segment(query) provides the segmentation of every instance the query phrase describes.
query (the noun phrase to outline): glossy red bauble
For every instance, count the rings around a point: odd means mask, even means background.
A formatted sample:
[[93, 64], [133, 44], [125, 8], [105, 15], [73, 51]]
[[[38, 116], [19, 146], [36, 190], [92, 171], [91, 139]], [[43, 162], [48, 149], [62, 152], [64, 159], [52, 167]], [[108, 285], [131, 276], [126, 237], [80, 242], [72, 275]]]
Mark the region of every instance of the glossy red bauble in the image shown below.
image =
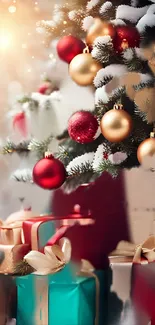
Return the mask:
[[57, 45], [57, 52], [60, 59], [68, 63], [70, 63], [75, 56], [82, 53], [85, 47], [86, 47], [82, 40], [79, 39], [71, 35], [67, 36], [65, 36], [59, 40], [58, 44]]
[[98, 123], [96, 118], [91, 112], [85, 111], [78, 111], [72, 115], [68, 122], [68, 132], [70, 137], [75, 141], [83, 144], [91, 142], [95, 140], [98, 129]]
[[49, 156], [49, 157], [41, 159], [41, 160], [37, 162], [33, 169], [33, 180], [35, 184], [44, 189], [50, 190], [59, 188], [65, 182], [66, 176], [66, 171], [64, 166], [60, 160], [56, 159], [52, 156]]
[[129, 26], [117, 26], [116, 29], [116, 35], [113, 42], [114, 48], [116, 52], [120, 53], [126, 49], [129, 48], [139, 47], [140, 41], [140, 35], [138, 31], [135, 27]]

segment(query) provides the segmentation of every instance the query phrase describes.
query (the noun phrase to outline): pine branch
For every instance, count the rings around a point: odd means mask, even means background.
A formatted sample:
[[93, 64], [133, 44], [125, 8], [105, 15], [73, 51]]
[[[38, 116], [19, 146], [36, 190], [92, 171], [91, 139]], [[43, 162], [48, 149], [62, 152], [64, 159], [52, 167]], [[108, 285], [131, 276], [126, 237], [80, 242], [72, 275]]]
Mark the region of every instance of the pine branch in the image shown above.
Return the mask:
[[11, 179], [14, 180], [18, 182], [29, 183], [33, 184], [32, 175], [32, 171], [29, 169], [24, 169], [22, 170], [17, 170], [11, 175]]
[[57, 152], [55, 155], [55, 157], [62, 161], [64, 164], [64, 165], [68, 165], [68, 164], [73, 158], [71, 154], [69, 152], [65, 147], [60, 145], [59, 148], [58, 154]]
[[107, 8], [107, 9], [103, 11], [101, 7], [100, 13], [102, 18], [102, 19], [107, 20], [107, 21], [115, 19], [116, 9], [117, 8], [113, 5], [108, 7]]
[[102, 143], [104, 139], [102, 135], [100, 135], [96, 140], [91, 143], [85, 144], [85, 145], [78, 143], [74, 141], [70, 138], [69, 137], [63, 141], [62, 141], [58, 151], [59, 152], [55, 153], [55, 156], [61, 160], [66, 167], [70, 161], [77, 157], [77, 152], [78, 154], [78, 156], [85, 154], [83, 153], [95, 152], [100, 144]]
[[20, 143], [17, 145], [13, 143], [13, 142], [9, 140], [5, 146], [1, 149], [1, 153], [4, 155], [7, 154], [11, 154], [16, 153], [20, 155], [28, 155], [30, 151], [28, 147], [29, 147], [29, 143], [31, 142], [27, 141], [24, 141]]
[[136, 114], [141, 118], [142, 122], [143, 121], [147, 123], [147, 114], [146, 113], [141, 111], [137, 105], [136, 104], [135, 113]]
[[69, 137], [68, 130], [65, 130], [64, 132], [56, 137], [58, 141], [64, 140], [65, 139]]
[[74, 177], [69, 176], [66, 180], [66, 181], [63, 186], [64, 191], [68, 193], [72, 192], [72, 191], [77, 189], [80, 185], [90, 183], [95, 181], [99, 176], [99, 174], [92, 171], [88, 171], [81, 174], [72, 176]]
[[18, 100], [18, 103], [22, 104], [27, 103], [29, 103], [29, 109], [33, 111], [34, 110], [38, 108], [39, 104], [39, 102], [35, 100], [28, 96], [25, 96], [21, 98]]
[[81, 174], [88, 173], [86, 172], [92, 171], [92, 164], [87, 161], [88, 162], [85, 162], [79, 165], [77, 165], [74, 167], [70, 168], [70, 170], [68, 174], [68, 177], [73, 176], [79, 176]]
[[125, 93], [125, 87], [120, 87], [113, 91], [113, 92], [111, 96], [109, 96], [109, 100], [106, 104], [101, 100], [96, 104], [94, 112], [93, 112], [96, 117], [97, 117], [98, 121], [102, 121], [101, 120], [104, 114], [108, 111], [113, 108], [114, 104], [118, 102], [122, 97]]
[[119, 173], [120, 169], [120, 166], [114, 165], [108, 160], [103, 160], [101, 164], [99, 165], [97, 171], [95, 172], [99, 172], [97, 173], [101, 174], [106, 171], [107, 172], [112, 175], [113, 178], [117, 177]]
[[39, 140], [33, 139], [31, 140], [29, 144], [28, 149], [33, 152], [36, 152], [37, 156], [38, 159], [42, 159], [43, 158], [46, 151], [48, 151], [49, 144], [50, 144], [53, 139], [53, 135], [50, 136], [45, 140], [41, 142], [37, 141]]
[[135, 91], [143, 90], [141, 89], [147, 88], [151, 88], [155, 86], [155, 78], [150, 79], [152, 80], [148, 80], [145, 82], [141, 82], [140, 84], [136, 85], [135, 85], [132, 87], [136, 90]]
[[112, 42], [110, 41], [107, 43], [105, 43], [98, 41], [94, 46], [92, 53], [93, 58], [101, 62], [101, 63], [108, 64], [111, 59], [112, 61], [112, 57], [117, 54], [115, 54]]
[[36, 270], [30, 266], [26, 261], [26, 259], [25, 261], [24, 259], [20, 261], [15, 265], [13, 274], [16, 275], [25, 276], [23, 275], [28, 275], [34, 272]]
[[[139, 72], [139, 73], [143, 71], [145, 64], [145, 62], [143, 61], [138, 57], [136, 52], [134, 48], [130, 49], [128, 49], [124, 52], [122, 57], [125, 64], [130, 72], [135, 71]], [[129, 58], [128, 56], [129, 53]]]

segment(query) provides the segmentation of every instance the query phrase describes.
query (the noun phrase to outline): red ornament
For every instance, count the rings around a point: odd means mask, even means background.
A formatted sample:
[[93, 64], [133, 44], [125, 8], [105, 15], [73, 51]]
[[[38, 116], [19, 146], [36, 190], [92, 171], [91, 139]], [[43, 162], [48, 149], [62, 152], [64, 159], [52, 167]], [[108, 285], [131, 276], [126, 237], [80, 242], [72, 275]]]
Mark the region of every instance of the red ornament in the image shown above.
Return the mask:
[[140, 41], [140, 35], [138, 31], [135, 27], [129, 26], [119, 26], [117, 27], [116, 28], [116, 35], [114, 40], [113, 43], [115, 51], [120, 53], [126, 49], [129, 48], [139, 47]]
[[66, 172], [65, 168], [63, 164], [60, 160], [56, 159], [51, 155], [47, 155], [46, 157], [37, 162], [33, 169], [33, 180], [35, 184], [44, 189], [50, 190], [59, 188], [65, 182], [66, 176]]
[[95, 140], [97, 131], [98, 131], [98, 124], [97, 120], [94, 115], [90, 112], [86, 111], [78, 111], [72, 115], [68, 122], [68, 132], [70, 137], [75, 141], [83, 144], [91, 142]]
[[13, 128], [18, 130], [23, 137], [26, 137], [27, 135], [27, 131], [28, 133], [27, 129], [26, 116], [24, 112], [20, 112], [16, 114], [13, 118]]
[[86, 47], [84, 43], [79, 39], [73, 36], [69, 35], [70, 36], [65, 36], [61, 39], [59, 41], [57, 45], [57, 52], [61, 60], [66, 61], [64, 62], [70, 63], [75, 56], [82, 53], [85, 47]]
[[53, 91], [57, 91], [59, 90], [58, 88], [53, 86], [51, 82], [45, 81], [47, 82], [45, 82], [41, 85], [40, 86], [38, 90], [39, 93], [44, 95], [48, 95], [52, 93]]

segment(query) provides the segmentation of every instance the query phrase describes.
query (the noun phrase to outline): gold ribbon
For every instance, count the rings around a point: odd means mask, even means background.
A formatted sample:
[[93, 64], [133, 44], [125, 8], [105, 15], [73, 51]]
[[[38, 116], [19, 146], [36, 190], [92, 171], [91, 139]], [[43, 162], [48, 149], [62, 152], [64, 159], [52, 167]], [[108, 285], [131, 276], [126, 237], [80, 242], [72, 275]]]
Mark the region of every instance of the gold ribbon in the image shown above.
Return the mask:
[[95, 321], [95, 325], [98, 325], [99, 323], [99, 307], [100, 291], [100, 283], [98, 278], [96, 274], [94, 273], [95, 269], [91, 263], [89, 261], [82, 259], [81, 262], [81, 266], [80, 270], [77, 275], [80, 276], [93, 277], [95, 279], [96, 287], [96, 310]]
[[66, 264], [70, 262], [71, 256], [71, 245], [70, 241], [66, 238], [62, 238], [59, 242], [60, 245], [46, 246], [44, 249], [44, 254], [40, 252], [36, 251], [30, 251], [24, 258], [30, 266], [32, 266], [36, 271], [32, 274], [43, 275], [53, 274], [59, 271], [63, 268], [64, 268]]
[[[132, 257], [133, 259], [133, 263], [137, 263], [140, 264], [144, 262], [149, 263], [155, 261], [155, 236], [150, 236], [145, 242], [139, 245], [136, 245], [129, 242], [123, 241], [120, 242], [117, 246], [116, 250], [111, 253], [110, 256], [111, 257]], [[144, 258], [144, 260], [141, 259]]]
[[[32, 274], [43, 275], [54, 274], [64, 268], [66, 264], [70, 262], [71, 256], [71, 243], [67, 238], [63, 238], [59, 241], [59, 245], [47, 246], [44, 250], [44, 254], [37, 251], [32, 251], [27, 254], [24, 258], [27, 262], [30, 265], [37, 271]], [[36, 325], [43, 325], [48, 324], [48, 286], [47, 277], [36, 277], [37, 303], [36, 315], [35, 316]]]
[[[90, 218], [86, 218], [76, 219], [78, 218], [73, 219], [69, 219], [65, 218], [67, 219], [53, 219], [53, 222], [59, 222], [59, 226], [72, 226], [76, 224], [78, 224], [82, 226], [86, 226], [94, 224], [96, 222], [92, 219]], [[31, 228], [31, 244], [32, 250], [37, 251], [39, 250], [38, 243], [38, 230], [40, 225], [42, 224], [43, 220], [44, 219], [37, 221], [38, 217], [33, 217], [34, 222], [35, 221]], [[22, 243], [26, 242], [25, 241], [23, 233], [23, 230], [21, 234], [22, 238]], [[48, 217], [47, 220], [48, 222]], [[50, 222], [50, 217], [49, 220]], [[60, 230], [61, 232], [61, 229]]]
[[22, 244], [21, 233], [22, 224], [24, 220], [24, 219], [21, 218], [21, 219], [11, 223], [4, 222], [0, 221], [1, 225], [0, 226], [0, 244], [9, 245], [11, 245]]
[[[63, 238], [59, 241], [59, 245], [47, 246], [44, 250], [44, 254], [37, 251], [32, 251], [27, 254], [24, 258], [30, 266], [31, 265], [36, 271], [32, 274], [40, 275], [44, 275], [41, 277], [36, 277], [37, 303], [37, 307], [35, 320], [37, 325], [43, 325], [48, 324], [48, 288], [47, 277], [44, 276], [49, 274], [53, 274], [61, 270], [70, 261], [71, 257], [71, 243], [67, 238]], [[98, 325], [99, 321], [99, 307], [100, 289], [100, 285], [99, 280], [96, 274], [94, 273], [95, 269], [89, 261], [83, 259], [81, 262], [80, 271], [76, 274], [79, 276], [93, 277], [95, 279], [96, 287], [96, 308], [95, 325]]]

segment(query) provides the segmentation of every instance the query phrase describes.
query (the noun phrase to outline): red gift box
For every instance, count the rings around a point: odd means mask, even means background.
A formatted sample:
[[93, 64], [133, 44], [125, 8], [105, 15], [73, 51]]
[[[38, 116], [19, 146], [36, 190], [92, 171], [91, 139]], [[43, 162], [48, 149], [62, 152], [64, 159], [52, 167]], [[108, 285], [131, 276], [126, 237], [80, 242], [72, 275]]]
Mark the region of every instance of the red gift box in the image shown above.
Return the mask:
[[123, 174], [120, 174], [115, 180], [108, 173], [104, 172], [100, 178], [98, 178], [96, 182], [87, 186], [82, 186], [71, 193], [66, 193], [60, 189], [54, 192], [54, 196], [52, 196], [51, 207], [52, 213], [57, 216], [63, 215], [67, 216], [75, 204], [79, 204], [81, 207], [81, 211], [86, 211], [91, 210], [95, 223], [94, 227], [84, 227], [84, 228], [77, 226], [73, 229], [69, 229], [66, 235], [72, 242], [72, 255], [74, 260], [80, 260], [83, 258], [89, 260], [96, 268], [101, 269], [108, 265], [108, 256], [116, 247], [119, 241], [124, 240], [129, 240], [128, 227], [128, 216], [125, 204], [126, 200], [125, 194]]
[[134, 265], [133, 268], [133, 279], [132, 284], [133, 282], [132, 291], [132, 296], [133, 302], [135, 307], [138, 312], [140, 319], [143, 319], [143, 324], [138, 323], [137, 325], [148, 325], [148, 322], [151, 321], [151, 325], [155, 325], [155, 264], [154, 262], [146, 265]]
[[[79, 213], [74, 212], [74, 213], [70, 215], [67, 217], [62, 217], [56, 218], [53, 216], [47, 216], [35, 217], [27, 220], [23, 222], [22, 229], [23, 227], [23, 242], [30, 245], [32, 250], [36, 250], [43, 251], [44, 247], [47, 243], [50, 238], [54, 235], [56, 229], [57, 229], [61, 228], [61, 232], [62, 234], [62, 229], [66, 231], [67, 229], [76, 224], [83, 225], [92, 224], [94, 221], [90, 218], [90, 214], [84, 216]], [[45, 228], [46, 225], [46, 230]]]

